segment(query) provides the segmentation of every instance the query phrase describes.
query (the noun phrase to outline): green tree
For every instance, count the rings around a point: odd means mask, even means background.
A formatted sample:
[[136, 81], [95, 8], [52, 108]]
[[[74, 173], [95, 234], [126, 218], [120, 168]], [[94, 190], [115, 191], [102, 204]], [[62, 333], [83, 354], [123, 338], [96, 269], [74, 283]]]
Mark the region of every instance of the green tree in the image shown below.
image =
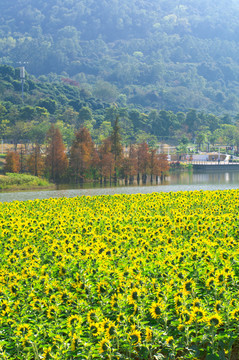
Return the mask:
[[6, 117], [4, 116], [7, 114], [7, 110], [5, 106], [0, 103], [0, 120]]
[[74, 139], [74, 126], [72, 125], [67, 124], [62, 121], [58, 120], [55, 124], [59, 129], [62, 135], [63, 141], [66, 144], [67, 148], [71, 146]]
[[97, 140], [98, 138], [98, 143], [102, 143], [104, 139], [108, 138], [112, 132], [112, 129], [111, 122], [107, 121], [103, 121], [98, 129], [95, 132]]
[[158, 138], [154, 135], [153, 135], [141, 130], [142, 131], [138, 131], [136, 135], [136, 143], [138, 144], [142, 143], [146, 143], [152, 148], [156, 146], [158, 142], [157, 139]]
[[198, 151], [202, 151], [201, 150], [202, 145], [206, 143], [208, 140], [208, 133], [205, 131], [201, 130], [201, 131], [199, 130], [196, 134], [196, 142], [198, 146]]
[[67, 108], [66, 108], [64, 112], [59, 115], [58, 119], [66, 124], [75, 126], [76, 128], [78, 121], [79, 113], [76, 111], [71, 107]]
[[28, 137], [29, 141], [40, 146], [44, 143], [46, 136], [47, 133], [50, 127], [50, 123], [48, 121], [44, 121], [40, 123], [36, 122], [37, 121], [32, 121], [29, 125]]
[[54, 114], [55, 113], [57, 108], [57, 104], [56, 100], [48, 98], [44, 99], [41, 99], [38, 104], [39, 106], [40, 107], [45, 108], [50, 114]]
[[96, 83], [94, 88], [94, 92], [93, 92], [95, 96], [103, 101], [110, 103], [115, 102], [119, 94], [118, 90], [116, 86], [106, 81], [100, 80], [97, 82]]
[[29, 124], [28, 124], [23, 121], [16, 121], [15, 125], [10, 127], [8, 132], [8, 136], [9, 140], [13, 141], [14, 147], [16, 152], [19, 142], [20, 143], [24, 143], [26, 144], [28, 140], [28, 136], [27, 134], [30, 128], [29, 129]]
[[36, 106], [35, 109], [35, 120], [39, 122], [48, 121], [49, 119], [49, 113], [47, 109], [43, 107]]
[[9, 123], [10, 122], [6, 119], [2, 119], [1, 121], [0, 119], [0, 138], [2, 139], [6, 139], [7, 136], [10, 130]]
[[30, 121], [34, 119], [35, 113], [35, 108], [32, 106], [27, 105], [27, 106], [22, 107], [20, 110], [20, 115], [19, 113], [21, 120], [26, 121]]

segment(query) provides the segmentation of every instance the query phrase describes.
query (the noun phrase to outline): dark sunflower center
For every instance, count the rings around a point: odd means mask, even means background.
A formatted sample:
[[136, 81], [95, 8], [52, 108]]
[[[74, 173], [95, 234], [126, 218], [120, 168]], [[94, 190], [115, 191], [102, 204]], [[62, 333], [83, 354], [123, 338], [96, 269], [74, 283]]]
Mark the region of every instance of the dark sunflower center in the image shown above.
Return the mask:
[[102, 293], [106, 292], [106, 287], [102, 285], [101, 284], [99, 291], [100, 289], [100, 293]]
[[113, 326], [112, 325], [109, 329], [109, 334], [112, 335], [115, 333], [115, 327]]
[[130, 338], [131, 338], [132, 343], [135, 344], [139, 341], [138, 335], [134, 334], [132, 334]]
[[105, 342], [102, 346], [103, 351], [107, 351], [107, 346]]
[[186, 289], [187, 291], [191, 291], [192, 287], [192, 283], [190, 282], [188, 283], [186, 283]]
[[217, 318], [213, 318], [211, 319], [210, 320], [210, 324], [215, 326], [219, 324], [219, 320]]
[[156, 315], [160, 315], [161, 311], [159, 306], [157, 306], [156, 305], [155, 310]]

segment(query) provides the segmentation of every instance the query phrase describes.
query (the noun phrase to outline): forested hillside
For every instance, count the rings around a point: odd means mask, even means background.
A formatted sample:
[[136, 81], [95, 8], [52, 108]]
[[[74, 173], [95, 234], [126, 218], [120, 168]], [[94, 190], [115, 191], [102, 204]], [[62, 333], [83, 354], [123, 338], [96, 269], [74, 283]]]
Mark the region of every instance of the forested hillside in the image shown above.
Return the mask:
[[110, 103], [117, 102], [122, 106], [129, 105], [144, 109], [170, 110], [174, 112], [187, 111], [191, 108], [221, 115], [225, 113], [236, 114], [239, 110], [239, 62], [239, 26], [238, 22], [239, 6], [238, 1], [214, 0], [202, 0], [198, 1], [186, 0], [144, 0], [140, 1], [132, 0], [83, 0], [79, 1], [65, 0], [10, 0], [6, 3], [0, 2], [0, 62], [15, 67], [24, 65], [27, 71], [43, 81], [55, 79], [54, 73], [79, 82], [80, 86], [102, 101]]
[[27, 72], [22, 90], [19, 68], [14, 68], [8, 65], [0, 65], [0, 139], [5, 142], [12, 142], [17, 148], [17, 144], [43, 144], [48, 130], [53, 123], [62, 133], [64, 142], [68, 147], [72, 145], [75, 132], [83, 127], [88, 129], [95, 143], [100, 146], [112, 132], [115, 121], [119, 119], [120, 132], [123, 146], [128, 146], [133, 143], [140, 143], [145, 142], [154, 148], [159, 142], [182, 146], [181, 151], [185, 152], [187, 144], [191, 143], [198, 144], [199, 149], [202, 144], [220, 144], [239, 147], [239, 115], [223, 114], [219, 115], [190, 109], [184, 112], [180, 111], [176, 112], [169, 110], [139, 107], [124, 103], [120, 97], [116, 103], [107, 102], [94, 95], [75, 81], [69, 78], [52, 74], [48, 75], [51, 82], [40, 80]]

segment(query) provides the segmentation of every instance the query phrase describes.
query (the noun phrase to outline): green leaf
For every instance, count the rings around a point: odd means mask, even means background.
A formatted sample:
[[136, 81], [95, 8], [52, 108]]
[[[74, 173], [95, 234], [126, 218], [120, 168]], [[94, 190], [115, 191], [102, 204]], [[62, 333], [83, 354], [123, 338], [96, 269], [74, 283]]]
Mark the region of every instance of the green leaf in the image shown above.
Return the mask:
[[215, 354], [209, 354], [207, 355], [205, 360], [219, 360], [217, 359], [221, 360], [220, 356]]

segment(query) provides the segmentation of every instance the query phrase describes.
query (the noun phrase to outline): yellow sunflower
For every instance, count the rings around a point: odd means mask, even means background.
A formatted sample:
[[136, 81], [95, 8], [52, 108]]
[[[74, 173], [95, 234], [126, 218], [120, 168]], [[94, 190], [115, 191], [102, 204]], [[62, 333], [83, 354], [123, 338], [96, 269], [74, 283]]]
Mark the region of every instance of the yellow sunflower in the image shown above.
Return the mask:
[[216, 287], [217, 283], [217, 279], [216, 279], [213, 277], [209, 277], [206, 281], [206, 287], [209, 289], [214, 289], [212, 288]]
[[87, 320], [89, 324], [94, 323], [98, 321], [99, 321], [99, 311], [97, 308], [96, 310], [92, 310], [88, 311], [87, 316]]
[[150, 342], [152, 340], [153, 332], [149, 327], [147, 327], [145, 333], [147, 343], [148, 342]]
[[194, 318], [194, 313], [192, 312], [190, 312], [185, 309], [183, 309], [180, 314], [181, 320], [181, 322], [187, 325], [191, 324], [193, 322]]
[[135, 330], [132, 331], [129, 335], [129, 339], [132, 345], [134, 346], [140, 343], [141, 343], [141, 335], [140, 331], [135, 329]]
[[19, 288], [17, 282], [15, 282], [10, 285], [10, 290], [13, 295], [16, 295], [19, 290]]
[[35, 310], [39, 310], [37, 311], [41, 310], [42, 304], [43, 306], [43, 302], [42, 300], [37, 298], [33, 298], [30, 304], [30, 306]]
[[71, 330], [76, 328], [76, 327], [80, 326], [82, 322], [82, 318], [78, 315], [71, 315], [67, 320], [67, 328]]
[[195, 288], [196, 285], [194, 281], [192, 280], [188, 280], [184, 282], [183, 285], [183, 291], [185, 294], [189, 294], [192, 293], [192, 292]]
[[104, 338], [100, 341], [99, 346], [99, 351], [101, 354], [107, 352], [110, 347], [110, 342], [108, 338]]
[[129, 304], [135, 304], [139, 299], [140, 294], [140, 290], [138, 288], [134, 287], [135, 288], [131, 289], [130, 295], [128, 296], [128, 300]]
[[193, 310], [193, 319], [197, 322], [199, 323], [206, 322], [207, 316], [207, 315], [206, 311], [202, 308], [194, 307]]
[[16, 334], [17, 335], [23, 337], [27, 336], [25, 335], [30, 336], [32, 332], [30, 328], [30, 325], [26, 323], [25, 324], [21, 324], [17, 327]]
[[57, 307], [53, 305], [51, 306], [49, 306], [47, 310], [47, 317], [50, 319], [56, 318], [54, 317], [57, 315], [58, 311], [58, 307]]
[[109, 338], [114, 337], [117, 333], [117, 327], [115, 323], [114, 322], [110, 322], [108, 325], [107, 329], [106, 330], [106, 334], [107, 338]]
[[220, 311], [222, 308], [222, 301], [218, 300], [215, 302], [214, 309], [216, 312], [220, 312]]
[[97, 291], [99, 295], [104, 295], [107, 291], [107, 289], [108, 285], [106, 281], [100, 281], [98, 285], [97, 286]]
[[51, 353], [52, 348], [51, 347], [47, 347], [49, 348], [45, 349], [42, 357], [42, 360], [48, 360], [52, 358]]
[[71, 351], [75, 351], [77, 347], [78, 341], [79, 340], [76, 334], [74, 333], [71, 340]]
[[216, 313], [208, 317], [207, 322], [209, 326], [213, 327], [217, 327], [219, 326], [223, 323], [222, 318], [218, 313]]
[[238, 320], [239, 318], [239, 308], [237, 308], [232, 311], [230, 313], [231, 318], [234, 319]]
[[162, 312], [165, 308], [165, 306], [162, 301], [157, 301], [159, 302], [153, 302], [149, 310], [150, 313], [153, 319], [157, 319], [161, 316]]
[[168, 336], [170, 337], [167, 337], [166, 341], [167, 345], [171, 345], [173, 342], [174, 338], [172, 336]]
[[122, 323], [125, 319], [125, 317], [123, 313], [119, 313], [117, 317], [117, 321], [118, 323]]
[[100, 324], [96, 323], [91, 323], [90, 326], [90, 330], [92, 334], [92, 335], [96, 337], [97, 336], [101, 333], [101, 328]]
[[116, 310], [118, 307], [118, 298], [117, 294], [114, 294], [111, 298], [110, 303], [111, 301], [111, 306], [112, 310]]
[[10, 312], [10, 306], [7, 300], [3, 300], [0, 304], [1, 315], [4, 316]]

